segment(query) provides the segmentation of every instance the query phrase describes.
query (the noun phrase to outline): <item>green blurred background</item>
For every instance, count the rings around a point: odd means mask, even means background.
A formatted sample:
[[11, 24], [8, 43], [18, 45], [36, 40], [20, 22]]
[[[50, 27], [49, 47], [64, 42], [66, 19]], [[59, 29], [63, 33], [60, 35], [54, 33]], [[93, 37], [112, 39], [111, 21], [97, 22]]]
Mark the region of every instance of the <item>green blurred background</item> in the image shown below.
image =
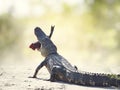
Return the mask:
[[1, 64], [6, 61], [6, 63], [21, 62], [25, 61], [25, 63], [38, 61], [41, 62], [42, 56], [36, 50], [35, 52], [30, 49], [29, 50], [29, 45], [37, 40], [34, 34], [34, 28], [37, 26], [41, 27], [47, 34], [49, 34], [51, 25], [55, 25], [55, 30], [52, 37], [53, 42], [57, 45], [59, 53], [69, 60], [73, 65], [77, 65], [80, 70], [85, 71], [113, 73], [119, 73], [120, 71], [120, 15], [120, 0], [0, 0], [0, 56], [0, 62]]

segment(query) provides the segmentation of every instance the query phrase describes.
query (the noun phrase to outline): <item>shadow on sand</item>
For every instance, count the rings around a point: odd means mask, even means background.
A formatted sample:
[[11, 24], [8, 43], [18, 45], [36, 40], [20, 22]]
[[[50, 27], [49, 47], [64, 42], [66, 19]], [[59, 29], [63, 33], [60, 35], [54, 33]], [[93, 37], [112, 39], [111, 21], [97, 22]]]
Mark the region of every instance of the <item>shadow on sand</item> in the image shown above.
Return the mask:
[[[74, 85], [86, 87], [90, 88], [88, 87], [93, 88], [99, 88], [103, 89], [101, 88], [109, 90], [112, 89], [110, 90], [117, 89], [119, 90], [120, 88], [114, 87], [115, 86], [107, 87], [103, 87], [91, 86], [79, 85], [71, 83], [64, 82], [60, 81], [56, 81], [55, 83], [60, 83], [65, 84]], [[51, 81], [49, 79], [39, 78], [38, 77], [34, 79], [46, 81]], [[30, 76], [29, 78], [31, 78]], [[53, 83], [53, 82], [52, 81], [52, 83]]]

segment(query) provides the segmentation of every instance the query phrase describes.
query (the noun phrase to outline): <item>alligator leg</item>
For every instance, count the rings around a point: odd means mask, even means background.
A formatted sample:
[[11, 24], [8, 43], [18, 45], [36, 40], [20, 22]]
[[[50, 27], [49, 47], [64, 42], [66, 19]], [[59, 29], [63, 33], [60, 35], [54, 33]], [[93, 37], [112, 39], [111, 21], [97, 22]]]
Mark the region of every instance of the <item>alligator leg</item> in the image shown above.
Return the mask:
[[42, 67], [46, 65], [46, 61], [44, 60], [36, 69], [34, 74], [32, 78], [36, 78], [38, 72]]
[[51, 76], [50, 77], [50, 81], [54, 82], [57, 81], [66, 81], [66, 76], [65, 78], [66, 74], [66, 70], [64, 68], [60, 67], [54, 67], [52, 70]]

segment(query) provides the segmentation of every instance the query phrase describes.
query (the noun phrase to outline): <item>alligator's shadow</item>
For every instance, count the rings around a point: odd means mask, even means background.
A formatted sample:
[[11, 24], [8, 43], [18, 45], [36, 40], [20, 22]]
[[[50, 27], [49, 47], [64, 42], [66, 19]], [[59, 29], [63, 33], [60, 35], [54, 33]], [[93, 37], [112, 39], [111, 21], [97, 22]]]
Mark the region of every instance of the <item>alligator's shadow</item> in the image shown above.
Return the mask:
[[[69, 83], [64, 82], [60, 81], [56, 81], [55, 83], [63, 83], [61, 84], [65, 83], [64, 84], [74, 85], [86, 87], [94, 88], [98, 88], [109, 89], [119, 89], [115, 87], [103, 87], [91, 86], [80, 85]], [[34, 78], [36, 79], [46, 81], [51, 81], [49, 79], [39, 78]]]

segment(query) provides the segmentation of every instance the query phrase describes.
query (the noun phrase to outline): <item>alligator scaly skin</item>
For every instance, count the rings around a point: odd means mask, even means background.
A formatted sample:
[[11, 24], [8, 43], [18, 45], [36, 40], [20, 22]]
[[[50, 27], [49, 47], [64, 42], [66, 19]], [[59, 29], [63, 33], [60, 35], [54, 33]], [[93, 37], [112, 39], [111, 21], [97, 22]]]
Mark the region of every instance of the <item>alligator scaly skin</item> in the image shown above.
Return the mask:
[[41, 28], [37, 27], [36, 26], [34, 33], [35, 31], [35, 34], [41, 47], [40, 46], [39, 50], [41, 53], [41, 55], [45, 57], [45, 61], [44, 59], [43, 62], [37, 67], [33, 76], [35, 78], [39, 70], [44, 66], [47, 68], [50, 74], [50, 81], [62, 81], [67, 83], [71, 83], [79, 85], [90, 86], [96, 86], [107, 87], [111, 86], [120, 87], [120, 79], [118, 79], [118, 77], [120, 78], [120, 76], [118, 75], [103, 74], [91, 73], [83, 72], [85, 73], [81, 72], [78, 72], [75, 67], [74, 67], [63, 57], [57, 53], [57, 49], [53, 42], [50, 39], [42, 30]]

